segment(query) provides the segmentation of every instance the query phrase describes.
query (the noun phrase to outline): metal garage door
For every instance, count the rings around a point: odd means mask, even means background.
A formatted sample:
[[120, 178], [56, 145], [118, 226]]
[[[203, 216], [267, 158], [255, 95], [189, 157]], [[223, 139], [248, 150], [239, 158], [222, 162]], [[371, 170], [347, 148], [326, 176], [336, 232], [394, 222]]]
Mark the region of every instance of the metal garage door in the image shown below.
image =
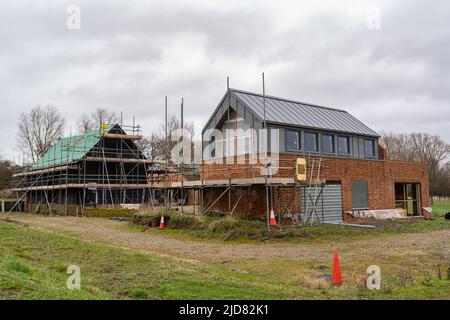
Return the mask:
[[[318, 198], [316, 209], [317, 214], [314, 214], [314, 218], [315, 222], [318, 218], [321, 222], [325, 222], [338, 223], [343, 222], [342, 205], [342, 198], [341, 183], [327, 183], [323, 188], [317, 187], [316, 198]], [[301, 188], [302, 206], [302, 214], [305, 214], [308, 205], [308, 211], [310, 212], [313, 206], [312, 204], [314, 196], [315, 191], [315, 187], [310, 187], [310, 196], [308, 196], [307, 188], [306, 186]]]

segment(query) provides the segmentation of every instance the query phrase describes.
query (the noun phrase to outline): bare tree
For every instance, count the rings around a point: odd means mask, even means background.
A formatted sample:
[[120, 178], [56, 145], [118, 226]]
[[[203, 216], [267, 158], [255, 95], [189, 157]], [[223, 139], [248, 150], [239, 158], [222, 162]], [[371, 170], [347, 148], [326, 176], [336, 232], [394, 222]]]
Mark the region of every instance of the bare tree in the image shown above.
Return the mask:
[[431, 195], [436, 195], [441, 192], [440, 187], [441, 184], [438, 181], [442, 180], [444, 172], [443, 168], [448, 162], [450, 155], [450, 145], [437, 135], [431, 135], [424, 133], [401, 134], [387, 133], [383, 133], [380, 143], [387, 149], [389, 158], [393, 160], [427, 162], [430, 181], [430, 191]]
[[[173, 136], [178, 129], [181, 129], [181, 121], [173, 114], [168, 117], [168, 123], [167, 127], [168, 135], [168, 141], [166, 145], [165, 136], [165, 124], [163, 121], [160, 126], [159, 134], [154, 133], [149, 137], [139, 141], [139, 145], [145, 156], [150, 159], [155, 160], [165, 160], [165, 153], [167, 150], [167, 156], [170, 160], [172, 148], [173, 149], [178, 141], [171, 141]], [[187, 132], [187, 133], [192, 139], [195, 132], [193, 122], [184, 122], [183, 127]]]
[[47, 104], [46, 108], [39, 105], [26, 114], [21, 114], [18, 126], [18, 143], [19, 149], [23, 152], [25, 156], [33, 162], [35, 162], [47, 152], [49, 148], [53, 145], [62, 137], [64, 128], [65, 121], [56, 108]]
[[0, 153], [0, 196], [1, 198], [2, 191], [10, 186], [12, 180], [13, 170], [13, 164], [9, 161], [2, 159], [2, 155]]
[[448, 162], [441, 168], [440, 168], [436, 178], [434, 193], [433, 195], [439, 197], [443, 197], [447, 198], [450, 197], [450, 162]]
[[154, 133], [152, 133], [150, 137], [147, 137], [143, 139], [136, 142], [139, 148], [147, 159], [154, 160], [163, 160], [164, 158], [164, 139], [160, 136]]
[[77, 124], [77, 131], [81, 134], [86, 133], [92, 130], [93, 126], [92, 122], [89, 116], [85, 114], [82, 114]]
[[97, 108], [94, 112], [89, 115], [83, 114], [80, 118], [77, 125], [77, 129], [80, 134], [86, 133], [94, 130], [100, 128], [101, 125], [106, 124], [116, 124], [118, 121], [118, 117], [116, 113], [107, 109], [103, 108]]

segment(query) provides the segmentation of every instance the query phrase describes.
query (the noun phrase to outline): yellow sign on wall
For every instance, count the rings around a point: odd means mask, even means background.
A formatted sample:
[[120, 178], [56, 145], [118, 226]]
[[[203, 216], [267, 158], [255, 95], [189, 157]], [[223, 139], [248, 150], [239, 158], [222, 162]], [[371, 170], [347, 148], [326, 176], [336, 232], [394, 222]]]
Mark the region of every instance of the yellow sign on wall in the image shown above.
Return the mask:
[[305, 182], [307, 180], [306, 159], [304, 158], [297, 158], [296, 163], [296, 176], [297, 180], [301, 182]]

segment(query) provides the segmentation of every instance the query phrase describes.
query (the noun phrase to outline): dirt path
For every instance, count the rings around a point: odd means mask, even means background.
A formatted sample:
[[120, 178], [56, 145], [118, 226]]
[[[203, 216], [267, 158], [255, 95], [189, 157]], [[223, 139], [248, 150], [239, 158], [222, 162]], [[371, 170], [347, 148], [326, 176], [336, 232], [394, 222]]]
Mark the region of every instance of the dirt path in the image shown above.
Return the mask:
[[259, 244], [241, 244], [196, 240], [185, 240], [153, 232], [143, 232], [131, 230], [124, 226], [125, 222], [94, 218], [56, 217], [48, 217], [25, 215], [10, 215], [11, 219], [25, 223], [33, 227], [60, 234], [70, 234], [82, 240], [110, 245], [194, 262], [213, 262], [218, 263], [231, 261], [244, 258], [258, 258], [262, 259], [277, 258], [287, 258], [291, 260], [320, 260], [334, 250], [338, 250], [343, 255], [357, 259], [370, 259], [374, 257], [407, 255], [418, 256], [425, 254], [431, 254], [439, 256], [443, 261], [450, 261], [450, 230], [444, 230], [425, 233], [398, 235], [355, 240], [343, 242], [318, 242], [303, 244], [277, 243], [266, 242]]

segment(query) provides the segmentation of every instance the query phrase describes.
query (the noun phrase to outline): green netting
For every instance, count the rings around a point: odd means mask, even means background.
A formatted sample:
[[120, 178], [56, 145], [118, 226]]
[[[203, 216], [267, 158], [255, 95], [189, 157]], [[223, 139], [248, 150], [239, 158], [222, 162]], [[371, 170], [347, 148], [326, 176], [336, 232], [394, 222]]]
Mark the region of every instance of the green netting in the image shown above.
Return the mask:
[[41, 159], [33, 165], [33, 169], [40, 169], [51, 166], [68, 164], [74, 162], [76, 162], [84, 158], [87, 153], [100, 141], [102, 133], [107, 133], [116, 125], [108, 125], [103, 128], [95, 130], [82, 135], [64, 138], [59, 141], [45, 153]]

